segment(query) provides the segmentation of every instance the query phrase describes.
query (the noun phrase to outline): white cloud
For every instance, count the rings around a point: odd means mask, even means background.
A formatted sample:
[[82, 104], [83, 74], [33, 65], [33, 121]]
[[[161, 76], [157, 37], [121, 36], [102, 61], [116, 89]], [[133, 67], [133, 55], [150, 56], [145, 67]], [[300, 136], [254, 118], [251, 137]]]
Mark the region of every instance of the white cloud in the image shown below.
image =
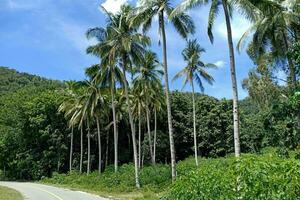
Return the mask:
[[217, 67], [221, 68], [225, 66], [226, 62], [222, 60], [220, 60], [214, 63]]
[[[231, 22], [232, 34], [233, 40], [239, 40], [244, 33], [250, 28], [251, 24], [249, 21], [240, 15], [237, 14], [233, 16], [233, 20]], [[216, 25], [216, 30], [222, 37], [227, 39], [227, 31], [226, 24], [224, 20], [222, 20], [222, 22]]]
[[127, 4], [127, 0], [106, 0], [105, 2], [101, 4], [107, 11], [112, 13], [115, 14], [120, 11], [120, 9], [122, 5]]

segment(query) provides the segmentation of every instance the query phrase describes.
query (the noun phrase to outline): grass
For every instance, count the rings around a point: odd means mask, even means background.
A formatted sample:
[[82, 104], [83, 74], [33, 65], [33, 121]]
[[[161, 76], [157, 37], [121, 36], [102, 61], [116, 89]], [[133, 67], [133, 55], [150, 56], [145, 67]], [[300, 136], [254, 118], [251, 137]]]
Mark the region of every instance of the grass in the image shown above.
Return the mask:
[[[236, 179], [236, 159], [232, 156], [224, 158], [199, 158], [200, 167], [196, 169], [193, 157], [177, 163], [178, 180], [172, 185], [171, 178], [170, 166], [158, 164], [155, 166], [145, 166], [140, 172], [140, 181], [143, 188], [136, 190], [134, 182], [134, 166], [131, 164], [121, 165], [118, 172], [114, 173], [113, 166], [106, 169], [106, 171], [100, 175], [96, 172], [87, 175], [74, 172], [67, 174], [53, 174], [52, 178], [46, 178], [41, 181], [43, 183], [80, 190], [97, 194], [104, 197], [109, 197], [114, 199], [133, 200], [157, 200], [162, 197], [165, 199], [197, 199], [198, 195], [202, 194], [204, 199], [220, 199], [218, 194], [225, 194], [225, 199], [230, 196], [235, 196], [230, 188]], [[293, 197], [297, 196], [300, 190], [300, 173], [296, 173], [300, 166], [300, 154], [296, 152], [290, 152], [270, 148], [265, 150], [260, 154], [244, 154], [241, 159], [240, 164], [243, 188], [250, 188], [251, 190], [243, 190], [243, 192], [252, 198], [259, 194], [265, 194], [268, 190], [273, 191], [272, 196], [276, 199]], [[209, 193], [215, 193], [208, 198], [207, 198]], [[275, 192], [280, 189], [281, 193]], [[196, 196], [191, 196], [194, 192]], [[282, 184], [285, 179], [286, 181]]]
[[23, 199], [22, 195], [18, 192], [12, 189], [5, 187], [0, 186], [0, 200], [23, 200]]

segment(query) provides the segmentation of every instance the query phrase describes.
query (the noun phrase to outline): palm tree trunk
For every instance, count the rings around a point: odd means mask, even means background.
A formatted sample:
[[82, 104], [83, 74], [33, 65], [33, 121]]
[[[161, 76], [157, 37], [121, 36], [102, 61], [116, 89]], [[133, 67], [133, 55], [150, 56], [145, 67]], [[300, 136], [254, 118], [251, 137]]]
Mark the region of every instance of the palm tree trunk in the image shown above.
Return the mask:
[[138, 129], [139, 129], [138, 136], [138, 147], [139, 145], [138, 149], [139, 147], [138, 151], [139, 159], [138, 157], [139, 165], [139, 169], [141, 169], [141, 106], [139, 102], [138, 109], [139, 120]]
[[102, 151], [101, 147], [102, 149], [101, 144], [101, 140], [100, 127], [99, 118], [100, 117], [96, 116], [97, 129], [98, 137], [98, 168], [99, 174], [101, 174], [102, 164], [102, 153], [101, 149]]
[[106, 146], [105, 159], [105, 167], [109, 166], [108, 165], [108, 160], [109, 146], [109, 129], [107, 132], [106, 142]]
[[235, 66], [234, 50], [232, 38], [232, 34], [231, 27], [230, 18], [227, 5], [227, 1], [226, 0], [222, 0], [223, 7], [224, 11], [227, 29], [228, 44], [229, 48], [230, 62], [230, 67], [232, 84], [233, 100], [233, 115], [234, 125], [233, 123], [234, 129], [234, 142], [235, 156], [238, 157], [240, 156], [240, 140], [239, 119], [238, 100], [238, 94], [236, 77]]
[[172, 181], [175, 181], [176, 177], [176, 159], [175, 152], [174, 139], [172, 127], [172, 122], [171, 107], [169, 93], [169, 86], [168, 75], [167, 56], [166, 36], [165, 29], [164, 14], [164, 10], [162, 10], [159, 15], [161, 24], [160, 23], [162, 33], [163, 53], [163, 63], [164, 69], [165, 89], [166, 99], [167, 111], [168, 123], [169, 135], [170, 145], [171, 161]]
[[81, 143], [80, 146], [80, 173], [82, 173], [82, 169], [83, 159], [83, 124], [81, 127], [81, 134], [80, 138], [81, 136], [80, 143]]
[[90, 129], [89, 120], [87, 120], [87, 129], [88, 133], [87, 137], [88, 141], [88, 154], [87, 169], [87, 174], [91, 173], [90, 172]]
[[195, 101], [195, 96], [194, 87], [193, 80], [191, 81], [192, 89], [192, 93], [193, 109], [193, 127], [194, 143], [195, 159], [196, 166], [198, 166], [198, 160], [197, 145], [197, 141], [196, 126], [196, 116]]
[[72, 169], [72, 163], [73, 159], [72, 161], [73, 151], [73, 128], [74, 128], [72, 124], [71, 131], [71, 138], [70, 147], [70, 151], [69, 166], [69, 170], [71, 173]]
[[157, 132], [157, 112], [155, 107], [154, 109], [154, 134], [153, 149], [153, 155], [154, 163], [156, 163], [156, 148]]
[[114, 79], [112, 84], [111, 91], [111, 98], [112, 104], [113, 120], [114, 136], [114, 162], [115, 172], [119, 171], [118, 170], [118, 143], [117, 128], [116, 113], [114, 100], [115, 84]]
[[155, 165], [153, 154], [152, 139], [150, 127], [150, 122], [149, 111], [148, 104], [146, 110], [147, 126], [148, 137], [149, 147], [151, 159], [152, 164]]
[[126, 63], [124, 57], [123, 59], [123, 69], [124, 81], [124, 85], [126, 100], [127, 105], [128, 109], [129, 119], [131, 129], [132, 137], [133, 152], [134, 156], [135, 172], [135, 179], [136, 187], [139, 188], [140, 188], [139, 178], [138, 161], [137, 151], [136, 142], [135, 134], [134, 129], [134, 124], [132, 115], [131, 108], [128, 91], [128, 88], [126, 76], [126, 72], [125, 67], [126, 69]]

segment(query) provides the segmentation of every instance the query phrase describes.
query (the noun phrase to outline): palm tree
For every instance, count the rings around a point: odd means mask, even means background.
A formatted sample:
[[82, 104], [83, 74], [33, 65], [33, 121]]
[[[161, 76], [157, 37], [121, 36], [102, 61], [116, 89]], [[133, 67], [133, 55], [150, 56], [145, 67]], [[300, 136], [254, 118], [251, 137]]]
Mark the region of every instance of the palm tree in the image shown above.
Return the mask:
[[[65, 111], [65, 116], [69, 119], [69, 123], [72, 128], [77, 124], [78, 124], [78, 128], [80, 128], [81, 135], [80, 136], [80, 163], [79, 170], [82, 174], [83, 157], [83, 108], [82, 93], [83, 91], [78, 82], [72, 81], [67, 83], [67, 87], [70, 89], [67, 89], [67, 99], [60, 105], [59, 110], [60, 111]], [[70, 159], [70, 168], [71, 170], [72, 161], [73, 147], [72, 149], [73, 143], [73, 130], [72, 132], [71, 138]]]
[[[168, 74], [167, 55], [167, 41], [165, 27], [166, 23], [165, 20], [165, 16], [169, 16], [173, 10], [173, 8], [171, 5], [170, 0], [139, 0], [137, 9], [133, 12], [133, 16], [131, 21], [132, 25], [142, 25], [144, 31], [146, 31], [150, 28], [152, 24], [152, 20], [158, 15], [159, 28], [159, 32], [162, 36], [163, 52], [163, 63], [164, 71], [165, 91], [166, 99], [168, 122], [169, 134], [170, 146], [171, 158], [172, 178], [173, 182], [176, 178], [176, 160], [174, 142], [172, 123], [171, 107], [170, 103], [169, 86]], [[194, 33], [195, 28], [193, 22], [189, 16], [183, 13], [182, 13], [172, 18], [170, 22], [172, 23], [176, 30], [183, 38], [187, 38], [189, 33]]]
[[73, 155], [73, 148], [74, 128], [75, 124], [71, 122], [70, 118], [74, 113], [74, 109], [73, 109], [76, 104], [76, 99], [74, 91], [75, 91], [75, 86], [76, 82], [74, 81], [67, 81], [66, 83], [66, 87], [67, 87], [65, 91], [66, 94], [65, 97], [58, 110], [59, 112], [63, 112], [65, 114], [65, 118], [68, 119], [70, 128], [71, 129], [70, 142], [70, 146], [69, 165], [69, 169], [70, 173], [72, 171]]
[[251, 43], [252, 49], [258, 57], [263, 55], [266, 51], [270, 51], [275, 59], [275, 61], [282, 60], [287, 60], [289, 71], [288, 75], [289, 79], [288, 83], [291, 89], [296, 87], [296, 68], [292, 60], [287, 53], [289, 49], [291, 41], [296, 39], [298, 35], [297, 27], [300, 27], [300, 23], [299, 22], [300, 18], [299, 14], [292, 11], [294, 6], [296, 9], [296, 1], [290, 1], [291, 4], [294, 3], [291, 7], [287, 7], [286, 4], [289, 1], [281, 1], [277, 0], [273, 1], [261, 1], [256, 2], [252, 0], [255, 7], [259, 14], [257, 18], [252, 25], [243, 35], [239, 41], [238, 45], [238, 49], [241, 50], [245, 42], [249, 37], [253, 35]]
[[111, 100], [111, 104], [113, 117], [114, 147], [114, 160], [115, 172], [119, 171], [118, 170], [118, 152], [117, 129], [116, 111], [115, 106], [115, 99], [116, 85], [118, 82], [122, 82], [123, 77], [122, 73], [117, 65], [110, 58], [107, 54], [108, 49], [104, 48], [107, 43], [107, 38], [109, 33], [106, 29], [100, 28], [93, 28], [88, 30], [86, 34], [88, 38], [96, 38], [99, 42], [97, 45], [91, 46], [87, 49], [87, 53], [95, 55], [101, 59], [101, 63], [98, 65], [94, 65], [92, 70], [90, 67], [90, 71], [97, 71], [94, 74], [94, 78], [97, 82], [105, 87], [109, 87], [110, 91]]
[[105, 113], [106, 109], [105, 104], [106, 96], [102, 94], [105, 92], [101, 92], [101, 84], [99, 84], [95, 78], [96, 77], [98, 72], [98, 71], [94, 69], [98, 67], [92, 66], [86, 70], [86, 75], [92, 80], [90, 81], [85, 81], [85, 82], [87, 89], [86, 93], [88, 100], [86, 106], [88, 110], [89, 107], [90, 112], [90, 116], [94, 117], [96, 122], [97, 129], [98, 143], [98, 170], [100, 174], [102, 168], [101, 164], [102, 160], [101, 154], [102, 156], [101, 148], [102, 150], [101, 143], [100, 120], [101, 116], [106, 114]]
[[182, 70], [176, 74], [173, 80], [177, 79], [180, 77], [185, 77], [183, 87], [185, 87], [187, 83], [190, 83], [192, 88], [193, 113], [193, 130], [194, 140], [195, 162], [197, 167], [198, 165], [197, 140], [196, 127], [196, 118], [195, 97], [194, 81], [195, 79], [197, 83], [200, 88], [201, 92], [204, 92], [204, 88], [202, 80], [203, 78], [207, 83], [212, 84], [214, 80], [212, 76], [205, 70], [208, 68], [215, 68], [217, 67], [213, 64], [209, 63], [205, 63], [200, 60], [201, 56], [201, 54], [205, 52], [205, 49], [204, 49], [198, 44], [196, 39], [192, 40], [188, 40], [187, 47], [183, 50], [182, 55], [184, 60], [187, 64], [187, 66]]
[[87, 131], [88, 147], [88, 151], [87, 170], [87, 174], [91, 173], [90, 172], [90, 163], [91, 159], [90, 150], [91, 146], [90, 145], [91, 134], [90, 133], [90, 125], [92, 120], [91, 111], [91, 106], [93, 99], [94, 98], [91, 98], [89, 93], [89, 89], [86, 85], [90, 84], [87, 80], [83, 82], [78, 82], [78, 83], [80, 86], [83, 94], [79, 97], [79, 104], [78, 111], [79, 123], [81, 127], [82, 128], [85, 123], [86, 125]]
[[136, 95], [141, 96], [142, 101], [144, 101], [145, 109], [146, 113], [147, 129], [149, 141], [150, 154], [152, 163], [154, 166], [155, 162], [153, 150], [153, 146], [150, 125], [150, 110], [151, 102], [155, 101], [156, 89], [157, 89], [156, 85], [161, 85], [160, 81], [162, 74], [163, 76], [163, 71], [159, 69], [161, 65], [160, 64], [159, 62], [156, 54], [150, 51], [147, 51], [144, 56], [139, 63], [139, 64], [136, 70], [137, 75], [133, 81], [134, 87], [134, 89], [138, 92], [140, 92]]
[[204, 5], [211, 2], [208, 20], [208, 28], [207, 32], [211, 42], [213, 43], [214, 38], [213, 36], [212, 29], [214, 25], [215, 20], [218, 14], [221, 6], [224, 12], [227, 31], [227, 36], [229, 52], [230, 66], [230, 71], [232, 84], [233, 102], [233, 116], [234, 124], [233, 122], [234, 130], [234, 142], [235, 156], [238, 157], [240, 156], [240, 131], [239, 120], [238, 97], [238, 93], [236, 75], [235, 58], [233, 42], [232, 36], [231, 21], [232, 12], [234, 8], [233, 6], [235, 5], [241, 10], [243, 14], [245, 14], [247, 18], [252, 19], [256, 19], [256, 10], [254, 5], [248, 0], [237, 0], [233, 1], [227, 0], [184, 0], [172, 13], [170, 17], [171, 18], [175, 17], [179, 15], [184, 11], [198, 6]]
[[109, 64], [116, 63], [120, 63], [123, 73], [123, 83], [127, 106], [131, 131], [134, 158], [135, 170], [135, 177], [136, 187], [140, 188], [139, 179], [137, 153], [135, 133], [134, 123], [132, 115], [131, 104], [129, 97], [129, 93], [128, 84], [126, 76], [126, 71], [131, 68], [132, 61], [133, 62], [141, 57], [144, 47], [150, 43], [150, 39], [142, 34], [137, 32], [137, 27], [130, 27], [127, 18], [129, 12], [131, 12], [132, 8], [128, 6], [123, 6], [118, 14], [114, 15], [107, 13], [110, 19], [107, 29], [107, 37], [105, 42], [101, 46], [102, 52], [106, 52], [106, 56], [108, 59]]
[[[69, 112], [72, 113], [70, 121], [71, 124], [78, 124], [78, 128], [80, 129], [80, 164], [79, 169], [80, 173], [82, 173], [83, 159], [83, 131], [82, 114], [83, 106], [81, 101], [80, 100], [80, 95], [79, 97], [80, 92], [78, 91], [76, 98], [76, 102], [72, 108]], [[76, 84], [77, 86], [77, 83]]]
[[[142, 145], [141, 144], [142, 132], [141, 128], [142, 124], [142, 113], [143, 101], [142, 92], [139, 90], [141, 89], [140, 87], [136, 87], [136, 85], [134, 82], [132, 91], [133, 95], [133, 113], [136, 119], [137, 122], [138, 120], [138, 166], [140, 170], [141, 168], [141, 156], [142, 148], [141, 150]], [[133, 74], [135, 73], [134, 71]]]
[[152, 98], [152, 105], [154, 112], [154, 131], [153, 148], [153, 158], [155, 163], [156, 161], [156, 152], [157, 134], [157, 114], [161, 112], [164, 109], [165, 105], [164, 95], [163, 88], [161, 84], [157, 84], [156, 87], [155, 92], [156, 90], [155, 97], [156, 98]]

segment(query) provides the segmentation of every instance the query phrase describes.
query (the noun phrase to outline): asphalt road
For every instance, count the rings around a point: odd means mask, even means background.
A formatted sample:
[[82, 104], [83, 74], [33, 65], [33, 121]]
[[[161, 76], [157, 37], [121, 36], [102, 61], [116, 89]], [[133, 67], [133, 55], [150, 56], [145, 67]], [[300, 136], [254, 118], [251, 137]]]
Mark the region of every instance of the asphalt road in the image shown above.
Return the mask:
[[84, 192], [78, 191], [73, 191], [68, 189], [64, 189], [46, 185], [33, 183], [23, 182], [0, 182], [0, 186], [5, 186], [16, 190], [20, 192], [23, 196], [25, 200], [107, 200], [107, 199], [100, 197], [96, 195], [90, 194]]

